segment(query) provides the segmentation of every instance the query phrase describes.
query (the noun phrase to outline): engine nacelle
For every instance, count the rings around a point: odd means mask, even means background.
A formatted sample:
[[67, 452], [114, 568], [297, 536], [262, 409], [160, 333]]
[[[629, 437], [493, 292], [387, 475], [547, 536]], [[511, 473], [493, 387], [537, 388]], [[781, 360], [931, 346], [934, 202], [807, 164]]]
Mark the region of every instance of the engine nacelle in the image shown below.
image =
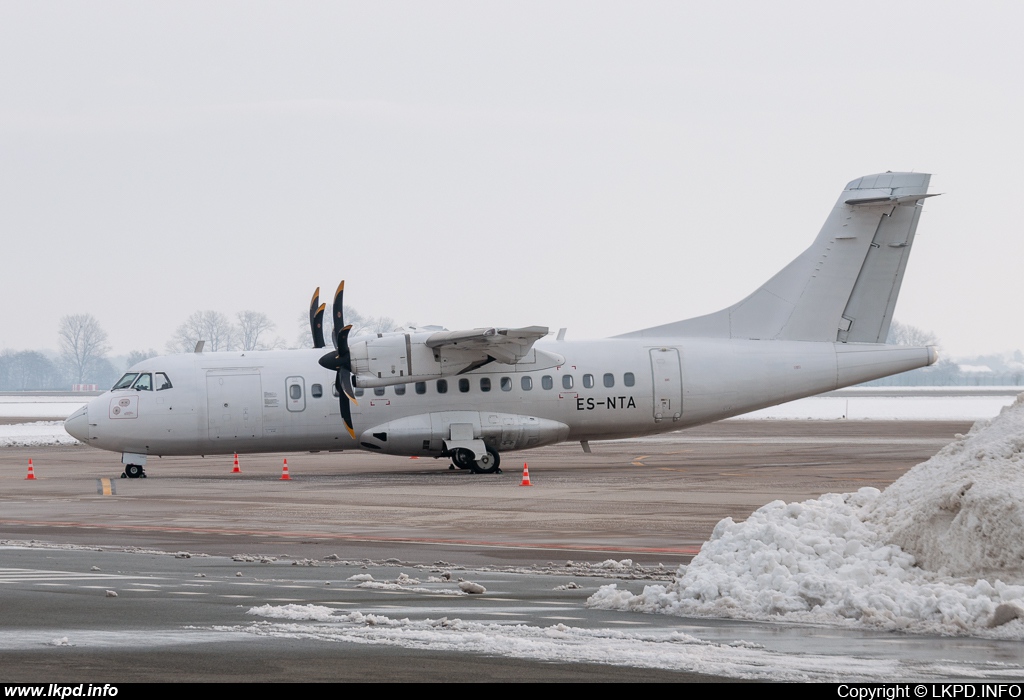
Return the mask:
[[[494, 361], [510, 365], [509, 371], [530, 371], [559, 366], [565, 359], [556, 354], [532, 348], [532, 342], [517, 344], [502, 337], [499, 329], [475, 329], [475, 331], [402, 333], [381, 334], [362, 340], [353, 339], [349, 346], [352, 372], [355, 376], [357, 386], [369, 388], [431, 380], [459, 374]], [[482, 342], [481, 338], [496, 338], [492, 345]], [[465, 341], [460, 341], [459, 334], [465, 334]]]
[[383, 453], [402, 455], [438, 455], [459, 447], [473, 448], [472, 443], [478, 441], [499, 452], [525, 449], [564, 441], [568, 438], [569, 427], [561, 422], [518, 414], [470, 411], [443, 411], [397, 419], [364, 431], [360, 436], [360, 446]]

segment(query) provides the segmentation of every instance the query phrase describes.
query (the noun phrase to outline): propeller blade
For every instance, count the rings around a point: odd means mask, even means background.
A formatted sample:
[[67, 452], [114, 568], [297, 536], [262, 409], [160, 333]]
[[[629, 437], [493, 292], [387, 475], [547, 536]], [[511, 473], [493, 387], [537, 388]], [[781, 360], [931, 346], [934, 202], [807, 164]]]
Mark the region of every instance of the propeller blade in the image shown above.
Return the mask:
[[319, 295], [320, 289], [318, 286], [313, 295], [310, 306], [310, 322], [314, 348], [321, 348], [325, 347], [325, 343], [323, 333], [323, 316], [326, 304], [319, 304]]
[[344, 291], [344, 280], [342, 280], [339, 285], [336, 291], [333, 304], [333, 325], [332, 338], [335, 348], [340, 348], [341, 344], [338, 341], [338, 337], [341, 331], [344, 327], [343, 297]]
[[354, 431], [350, 404], [343, 392], [340, 385], [342, 376], [350, 376], [346, 373], [339, 372], [337, 376], [336, 383], [338, 387], [340, 411], [347, 431], [354, 440], [356, 436]]

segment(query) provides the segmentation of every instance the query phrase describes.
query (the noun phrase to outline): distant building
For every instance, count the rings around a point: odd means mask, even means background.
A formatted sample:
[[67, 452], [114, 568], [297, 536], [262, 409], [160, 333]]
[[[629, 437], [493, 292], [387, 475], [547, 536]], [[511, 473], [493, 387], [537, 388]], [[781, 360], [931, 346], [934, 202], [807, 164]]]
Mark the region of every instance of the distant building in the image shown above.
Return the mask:
[[72, 384], [72, 392], [93, 392], [98, 391], [98, 384]]

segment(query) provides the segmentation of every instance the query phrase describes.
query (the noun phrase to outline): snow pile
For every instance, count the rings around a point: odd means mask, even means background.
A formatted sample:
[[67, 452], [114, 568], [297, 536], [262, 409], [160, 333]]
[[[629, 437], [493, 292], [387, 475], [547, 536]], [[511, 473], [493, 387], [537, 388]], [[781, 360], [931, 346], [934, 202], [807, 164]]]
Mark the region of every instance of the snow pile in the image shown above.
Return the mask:
[[458, 586], [460, 590], [468, 594], [473, 594], [478, 595], [486, 592], [486, 588], [480, 584], [470, 581], [459, 581]]
[[1007, 408], [994, 420], [978, 422], [966, 437], [961, 437], [926, 462], [914, 468], [884, 491], [867, 516], [886, 538], [914, 555], [922, 568], [956, 576], [998, 575], [1005, 578], [1024, 575], [1024, 397], [1023, 393], [1013, 405]]
[[304, 605], [289, 604], [280, 606], [266, 605], [251, 608], [246, 612], [251, 615], [256, 615], [269, 618], [299, 620], [329, 621], [333, 618], [334, 612], [332, 608], [310, 604]]
[[633, 561], [630, 559], [625, 559], [618, 561], [611, 559], [610, 559], [597, 563], [591, 565], [591, 568], [598, 569], [604, 569], [618, 571], [627, 570], [633, 568]]
[[64, 428], [63, 421], [37, 421], [35, 422], [4, 425], [0, 425], [0, 447], [24, 447], [70, 445], [80, 442], [68, 434]]
[[869, 487], [852, 494], [830, 494], [802, 503], [771, 502], [737, 525], [729, 518], [722, 520], [689, 566], [681, 567], [670, 585], [649, 585], [638, 596], [611, 585], [602, 587], [587, 602], [594, 607], [683, 615], [775, 619], [830, 624], [862, 625], [923, 633], [972, 634], [1024, 640], [1024, 585], [970, 578], [970, 574], [997, 573], [1004, 580], [1024, 581], [1024, 544], [1021, 539], [1024, 510], [1024, 479], [1020, 474], [1024, 444], [1024, 396], [990, 422], [979, 423], [970, 433], [906, 474], [883, 493]]

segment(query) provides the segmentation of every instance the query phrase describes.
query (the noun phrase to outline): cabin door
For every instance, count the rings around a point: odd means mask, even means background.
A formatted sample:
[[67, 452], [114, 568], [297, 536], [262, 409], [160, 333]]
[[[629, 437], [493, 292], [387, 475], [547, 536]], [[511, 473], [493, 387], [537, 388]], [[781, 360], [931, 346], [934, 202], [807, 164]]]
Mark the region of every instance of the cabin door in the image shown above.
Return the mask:
[[677, 421], [681, 416], [682, 410], [682, 385], [680, 359], [678, 350], [674, 348], [652, 348], [650, 352], [653, 382], [653, 412], [656, 423], [665, 420]]

